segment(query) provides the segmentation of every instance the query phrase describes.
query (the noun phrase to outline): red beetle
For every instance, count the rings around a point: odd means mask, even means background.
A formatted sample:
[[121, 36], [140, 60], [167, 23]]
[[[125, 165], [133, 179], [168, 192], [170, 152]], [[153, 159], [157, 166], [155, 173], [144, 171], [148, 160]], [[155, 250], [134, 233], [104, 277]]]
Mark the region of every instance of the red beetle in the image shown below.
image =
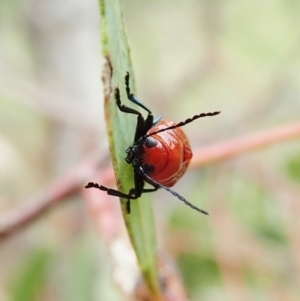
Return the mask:
[[[172, 121], [163, 120], [161, 117], [154, 119], [151, 111], [146, 107], [130, 92], [129, 81], [129, 73], [127, 72], [125, 76], [125, 84], [128, 99], [135, 104], [147, 111], [149, 116], [145, 119], [139, 111], [126, 106], [121, 103], [119, 88], [115, 87], [115, 94], [116, 104], [121, 112], [137, 115], [137, 123], [133, 145], [126, 149], [127, 154], [125, 161], [133, 166], [134, 170], [134, 179], [135, 187], [131, 189], [128, 194], [122, 192], [117, 190], [108, 188], [93, 182], [88, 182], [84, 188], [96, 188], [106, 192], [109, 195], [127, 199], [127, 211], [130, 212], [130, 200], [139, 198], [143, 193], [155, 191], [162, 188], [168, 191], [192, 208], [204, 214], [208, 213], [190, 203], [183, 197], [176, 192], [170, 189], [184, 174], [189, 164], [192, 157], [192, 153], [189, 142], [181, 127], [201, 117], [212, 116], [219, 114], [219, 111], [211, 113], [202, 113], [177, 124]], [[144, 188], [145, 181], [153, 186], [153, 188]]]

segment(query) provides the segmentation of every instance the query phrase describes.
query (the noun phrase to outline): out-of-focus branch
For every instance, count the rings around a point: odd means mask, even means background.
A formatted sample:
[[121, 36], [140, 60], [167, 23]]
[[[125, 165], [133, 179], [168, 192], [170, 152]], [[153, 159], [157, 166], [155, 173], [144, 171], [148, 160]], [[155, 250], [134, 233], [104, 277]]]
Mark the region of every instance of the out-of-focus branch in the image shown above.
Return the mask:
[[287, 140], [297, 138], [295, 137], [300, 137], [300, 122], [296, 122], [290, 124], [279, 126], [279, 127], [255, 134], [252, 134], [238, 138], [232, 139], [225, 142], [213, 144], [205, 147], [202, 147], [194, 151], [193, 161], [192, 159], [191, 167], [195, 168], [206, 165], [229, 159], [248, 152], [277, 143]]
[[57, 179], [37, 194], [24, 201], [20, 207], [12, 209], [6, 212], [2, 212], [0, 218], [0, 241], [20, 230], [34, 221], [44, 213], [46, 212], [55, 205], [73, 195], [77, 193], [83, 186], [86, 180], [91, 178], [97, 169], [100, 163], [103, 159], [100, 158], [99, 153], [91, 155], [80, 164]]

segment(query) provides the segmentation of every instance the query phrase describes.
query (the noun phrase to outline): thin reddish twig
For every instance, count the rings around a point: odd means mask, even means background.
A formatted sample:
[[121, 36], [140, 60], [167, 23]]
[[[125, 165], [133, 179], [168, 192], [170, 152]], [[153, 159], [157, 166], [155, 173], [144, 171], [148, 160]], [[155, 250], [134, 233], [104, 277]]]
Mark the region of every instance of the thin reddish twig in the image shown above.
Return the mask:
[[194, 151], [193, 159], [190, 166], [194, 168], [210, 164], [229, 159], [248, 152], [277, 143], [287, 140], [297, 138], [295, 137], [300, 137], [300, 122], [296, 122], [290, 124], [279, 126], [279, 127], [255, 134], [252, 134], [238, 138], [232, 139], [228, 141], [214, 144], [204, 147], [202, 147]]
[[101, 160], [99, 154], [93, 154], [76, 167], [64, 174], [34, 196], [25, 201], [17, 208], [12, 209], [6, 212], [1, 214], [0, 221], [0, 241], [28, 225], [39, 217], [55, 205], [60, 202], [67, 199], [68, 197], [78, 193], [78, 190], [82, 188], [87, 179], [89, 179], [95, 172]]

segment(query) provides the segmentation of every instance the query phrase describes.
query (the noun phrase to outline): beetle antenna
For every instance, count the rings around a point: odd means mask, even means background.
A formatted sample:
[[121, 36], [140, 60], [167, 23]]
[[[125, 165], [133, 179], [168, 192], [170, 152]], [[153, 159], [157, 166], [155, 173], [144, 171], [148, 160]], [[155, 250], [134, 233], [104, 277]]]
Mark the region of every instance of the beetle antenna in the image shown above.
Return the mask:
[[219, 114], [222, 112], [220, 111], [215, 111], [217, 112], [207, 113], [202, 113], [198, 115], [196, 115], [191, 118], [189, 118], [184, 121], [178, 123], [178, 124], [165, 128], [162, 129], [151, 133], [152, 134], [145, 135], [145, 137], [148, 137], [156, 134], [162, 132], [173, 129], [184, 126], [189, 123], [190, 123], [199, 118], [210, 116], [214, 116]]
[[151, 184], [155, 186], [158, 186], [171, 193], [172, 194], [187, 205], [188, 206], [197, 211], [206, 215], [209, 213], [197, 207], [189, 202], [183, 197], [173, 190], [159, 183], [150, 177], [146, 174], [141, 166], [140, 166], [139, 170], [142, 174], [145, 179]]

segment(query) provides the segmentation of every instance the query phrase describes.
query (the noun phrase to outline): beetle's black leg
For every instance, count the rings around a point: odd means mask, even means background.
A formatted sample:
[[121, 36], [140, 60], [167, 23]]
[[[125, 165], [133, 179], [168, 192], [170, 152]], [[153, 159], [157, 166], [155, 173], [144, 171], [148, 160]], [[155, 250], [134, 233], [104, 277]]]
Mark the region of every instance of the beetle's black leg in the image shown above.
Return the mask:
[[115, 95], [116, 103], [120, 111], [131, 114], [139, 115], [138, 116], [143, 118], [141, 113], [140, 112], [136, 110], [126, 106], [121, 103], [120, 92], [118, 87], [116, 87], [114, 93], [115, 91]]
[[100, 185], [97, 183], [91, 182], [87, 182], [84, 187], [87, 188], [96, 188], [103, 191], [107, 192], [108, 195], [114, 196], [127, 199], [136, 199], [140, 197], [141, 196], [141, 192], [140, 194], [130, 195], [132, 194], [127, 194], [117, 190], [108, 188], [104, 186]]
[[[130, 94], [129, 79], [129, 73], [127, 72], [125, 76], [125, 83], [127, 96], [129, 100], [146, 110], [148, 112], [148, 116], [145, 120], [142, 115], [139, 111], [126, 106], [121, 103], [120, 92], [118, 87], [115, 88], [115, 95], [116, 103], [120, 111], [127, 113], [132, 114], [138, 115], [138, 117], [135, 135], [134, 142], [136, 142], [140, 137], [144, 136], [153, 125], [154, 124], [153, 120], [153, 116], [150, 110], [146, 107], [131, 93]], [[156, 119], [155, 124], [160, 119]]]
[[[148, 193], [157, 191], [160, 187], [153, 187], [155, 188], [144, 189], [143, 188], [142, 193]], [[132, 199], [128, 199], [126, 203], [126, 206], [127, 214], [130, 214], [131, 209], [130, 204]], [[130, 191], [134, 192], [135, 188], [134, 188]]]
[[[126, 72], [125, 77], [125, 84], [127, 96], [130, 101], [142, 108], [148, 112], [148, 115], [146, 119], [142, 118], [140, 112], [138, 118], [138, 119], [135, 136], [134, 141], [135, 143], [140, 137], [144, 136], [153, 125], [153, 116], [151, 111], [139, 100], [135, 97], [133, 93], [131, 93], [129, 82], [130, 77], [129, 72]], [[116, 98], [120, 96], [116, 95]]]
[[[131, 189], [130, 188], [129, 195], [133, 196], [132, 195], [136, 196], [137, 194], [140, 197], [142, 194], [144, 190], [144, 180], [142, 176], [136, 172], [134, 172], [134, 183], [135, 187]], [[127, 202], [126, 207], [127, 205], [127, 212], [129, 215], [130, 211], [130, 199], [128, 199]]]
[[126, 204], [126, 208], [127, 214], [130, 214], [131, 211], [130, 200], [127, 200]]
[[[85, 186], [85, 188], [96, 188], [107, 192], [108, 195], [114, 196], [127, 199], [126, 206], [126, 210], [128, 215], [130, 212], [130, 200], [134, 200], [139, 198], [144, 191], [143, 186], [144, 188], [144, 180], [141, 175], [135, 172], [134, 175], [135, 175], [134, 179], [135, 183], [135, 188], [130, 189], [129, 194], [126, 194], [120, 191], [113, 189], [111, 189], [93, 182], [88, 182]], [[153, 190], [154, 191], [158, 189]]]
[[129, 81], [130, 77], [129, 72], [126, 72], [125, 77], [125, 81], [126, 91], [128, 99], [145, 110], [150, 114], [152, 115], [152, 113], [137, 97], [132, 93], [131, 93]]
[[149, 113], [146, 120], [144, 118], [140, 112], [136, 110], [126, 106], [121, 103], [120, 93], [118, 87], [116, 87], [115, 90], [115, 95], [116, 103], [120, 111], [126, 113], [138, 115], [137, 120], [136, 132], [135, 133], [134, 142], [135, 142], [141, 137], [145, 135], [152, 126], [153, 124], [153, 115]]

